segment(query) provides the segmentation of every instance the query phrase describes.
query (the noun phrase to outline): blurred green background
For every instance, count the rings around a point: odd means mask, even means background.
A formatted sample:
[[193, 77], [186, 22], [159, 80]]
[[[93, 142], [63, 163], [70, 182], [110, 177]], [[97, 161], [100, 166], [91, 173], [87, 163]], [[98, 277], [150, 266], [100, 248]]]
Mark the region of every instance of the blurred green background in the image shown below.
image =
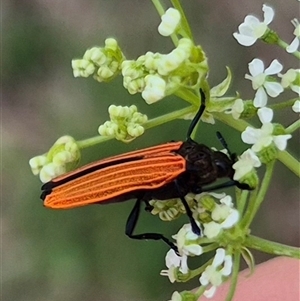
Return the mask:
[[[96, 135], [98, 126], [108, 118], [107, 108], [111, 103], [126, 105], [134, 104], [151, 118], [170, 111], [175, 107], [184, 107], [184, 103], [171, 96], [152, 106], [146, 105], [140, 95], [130, 96], [122, 86], [122, 80], [118, 79], [108, 84], [100, 84], [91, 79], [73, 79], [70, 62], [72, 58], [81, 57], [87, 48], [102, 45], [106, 37], [116, 37], [127, 58], [134, 59], [149, 50], [168, 53], [173, 47], [169, 39], [159, 36], [156, 29], [160, 21], [151, 1], [115, 0], [81, 0], [67, 1], [27, 0], [23, 1], [3, 0], [2, 5], [2, 64], [2, 201], [2, 268], [2, 300], [37, 301], [107, 301], [168, 300], [174, 290], [196, 287], [199, 283], [171, 285], [167, 278], [159, 275], [160, 270], [164, 269], [164, 259], [167, 249], [163, 243], [151, 241], [143, 242], [129, 240], [124, 233], [125, 222], [133, 205], [132, 201], [110, 206], [91, 206], [72, 210], [56, 211], [45, 209], [39, 197], [41, 182], [31, 174], [28, 161], [31, 157], [45, 152], [59, 136], [69, 134], [79, 140]], [[250, 82], [244, 79], [244, 74], [248, 72], [247, 65], [255, 56], [265, 60], [266, 67], [275, 58], [279, 59], [287, 69], [296, 65], [298, 61], [281, 49], [260, 43], [248, 48], [238, 45], [231, 35], [247, 14], [254, 13], [262, 18], [262, 1], [257, 0], [251, 1], [185, 0], [183, 4], [192, 27], [196, 40], [206, 51], [211, 68], [209, 81], [212, 86], [220, 82], [226, 75], [225, 65], [232, 69], [234, 77], [231, 94], [238, 90], [245, 99], [254, 96]], [[262, 207], [253, 224], [253, 233], [259, 236], [295, 246], [299, 245], [299, 190], [298, 179], [278, 162], [274, 182]], [[81, 164], [116, 154], [172, 140], [183, 140], [189, 123], [181, 120], [146, 132], [142, 137], [127, 145], [114, 141], [110, 141], [83, 151]], [[293, 38], [293, 27], [289, 21], [299, 13], [299, 2], [292, 0], [270, 1], [276, 12], [273, 28], [289, 43]], [[231, 148], [239, 154], [247, 147], [239, 143], [239, 134], [219, 124], [215, 126], [201, 124], [197, 139], [207, 145], [220, 147], [214, 132], [221, 129]], [[168, 237], [176, 232], [185, 219], [170, 223], [159, 222], [158, 218], [144, 213], [139, 224], [139, 231], [148, 230], [165, 233]], [[298, 117], [290, 109], [276, 114], [276, 118], [286, 126]], [[299, 151], [297, 136], [288, 145], [293, 154]], [[268, 255], [255, 253], [257, 263], [269, 259]]]

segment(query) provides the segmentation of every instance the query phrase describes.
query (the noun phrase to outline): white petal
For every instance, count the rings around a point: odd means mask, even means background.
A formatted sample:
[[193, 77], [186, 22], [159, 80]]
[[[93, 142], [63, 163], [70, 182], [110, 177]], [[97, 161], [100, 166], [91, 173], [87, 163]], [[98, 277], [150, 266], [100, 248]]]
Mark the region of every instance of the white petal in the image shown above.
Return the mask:
[[281, 135], [275, 136], [274, 135], [273, 140], [277, 148], [282, 151], [286, 149], [287, 144], [287, 140], [291, 138], [293, 136], [289, 134], [285, 135]]
[[244, 46], [249, 46], [253, 45], [256, 41], [257, 39], [255, 37], [243, 35], [244, 34], [235, 33], [233, 34], [234, 38], [238, 41], [238, 43]]
[[229, 215], [226, 219], [226, 220], [221, 223], [222, 228], [224, 229], [228, 229], [230, 228], [238, 222], [239, 218], [239, 212], [237, 210], [233, 209], [232, 209], [231, 213]]
[[180, 292], [179, 294], [176, 290], [172, 295], [171, 300], [169, 301], [182, 301], [182, 296], [181, 298]]
[[276, 97], [281, 93], [284, 91], [284, 90], [281, 84], [276, 82], [265, 82], [264, 86], [266, 90], [268, 95], [272, 97]]
[[266, 106], [268, 98], [266, 93], [264, 89], [265, 88], [260, 87], [257, 91], [255, 95], [255, 97], [253, 103], [254, 106], [257, 107], [257, 108]]
[[[260, 22], [258, 18], [252, 15], [247, 15], [244, 20], [244, 23], [242, 23], [239, 28], [239, 30], [241, 29], [242, 31], [242, 25], [245, 24], [243, 25], [247, 26], [252, 29], [254, 27], [260, 24]], [[243, 31], [241, 32], [244, 33]]]
[[224, 261], [225, 257], [225, 249], [221, 248], [218, 248], [216, 251], [216, 253], [212, 263], [212, 266], [217, 267], [221, 265]]
[[274, 60], [273, 60], [268, 68], [266, 68], [265, 73], [265, 74], [270, 75], [276, 74], [282, 71], [283, 67], [283, 65], [276, 59]]
[[241, 137], [243, 142], [248, 144], [252, 144], [256, 143], [257, 139], [258, 139], [258, 135], [260, 131], [259, 129], [255, 129], [251, 127], [248, 127], [242, 132]]
[[204, 295], [206, 298], [212, 298], [214, 295], [216, 291], [216, 286], [211, 286], [211, 288], [207, 290], [205, 290]]
[[300, 100], [296, 100], [292, 108], [293, 111], [297, 113], [300, 113]]
[[206, 237], [210, 239], [211, 238], [218, 236], [221, 230], [221, 225], [213, 221], [211, 221], [211, 222], [203, 224], [204, 228], [203, 233]]
[[208, 285], [209, 281], [209, 278], [206, 272], [203, 272], [199, 279], [200, 284], [204, 286]]
[[232, 256], [230, 255], [226, 255], [224, 261], [224, 266], [222, 270], [221, 270], [223, 275], [225, 276], [229, 276], [231, 274], [233, 262], [232, 261]]
[[181, 257], [177, 255], [173, 249], [172, 249], [168, 251], [165, 258], [165, 263], [168, 268], [170, 268], [172, 266], [179, 267], [181, 261]]
[[184, 254], [181, 258], [181, 260], [180, 269], [179, 269], [183, 274], [187, 274], [189, 270], [187, 263], [187, 257], [188, 259], [187, 255]]
[[298, 94], [299, 97], [300, 95], [300, 86], [295, 85], [291, 85], [290, 87], [292, 91]]
[[248, 65], [250, 73], [252, 76], [256, 76], [264, 72], [264, 64], [262, 60], [256, 58], [252, 60]]
[[259, 118], [261, 122], [261, 123], [265, 124], [263, 123], [270, 123], [272, 121], [273, 117], [273, 110], [269, 108], [265, 107], [258, 109], [257, 113]]
[[289, 46], [286, 47], [286, 51], [289, 53], [293, 53], [293, 52], [297, 51], [300, 42], [298, 37], [295, 37]]
[[273, 8], [264, 4], [262, 9], [264, 12], [264, 23], [269, 24], [270, 24], [274, 17], [274, 12]]

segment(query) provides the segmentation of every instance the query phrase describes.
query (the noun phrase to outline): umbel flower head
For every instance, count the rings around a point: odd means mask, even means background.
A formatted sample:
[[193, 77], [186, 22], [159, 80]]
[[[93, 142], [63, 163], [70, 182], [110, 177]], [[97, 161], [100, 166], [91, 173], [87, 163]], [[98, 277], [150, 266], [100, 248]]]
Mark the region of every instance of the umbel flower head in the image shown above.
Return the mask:
[[56, 177], [65, 173], [71, 170], [76, 166], [79, 161], [80, 157], [80, 150], [74, 138], [70, 136], [63, 136], [57, 140], [46, 154], [34, 157], [30, 159], [29, 164], [34, 175], [39, 175], [41, 182], [45, 183]]
[[107, 82], [111, 80], [115, 77], [120, 73], [120, 68], [121, 64], [124, 59], [124, 56], [116, 40], [112, 38], [105, 39], [105, 47], [94, 47], [86, 51], [82, 59], [76, 59], [72, 60], [72, 65], [74, 77], [87, 77], [93, 75], [96, 80], [100, 82]]
[[98, 131], [100, 135], [105, 136], [113, 137], [124, 142], [129, 142], [136, 138], [144, 133], [144, 127], [142, 126], [147, 120], [147, 116], [137, 111], [137, 106], [133, 105], [129, 107], [127, 106], [119, 106], [111, 105], [108, 109], [111, 121], [106, 121], [104, 124], [100, 125]]
[[186, 87], [190, 88], [198, 84], [206, 75], [207, 70], [206, 59], [200, 47], [195, 46], [191, 40], [186, 38], [183, 38], [179, 40], [177, 47], [167, 54], [148, 52], [144, 55], [140, 56], [137, 60], [125, 60], [122, 64], [123, 85], [128, 91], [131, 94], [141, 93], [145, 101], [149, 104], [156, 102], [168, 95], [173, 93], [181, 87]]

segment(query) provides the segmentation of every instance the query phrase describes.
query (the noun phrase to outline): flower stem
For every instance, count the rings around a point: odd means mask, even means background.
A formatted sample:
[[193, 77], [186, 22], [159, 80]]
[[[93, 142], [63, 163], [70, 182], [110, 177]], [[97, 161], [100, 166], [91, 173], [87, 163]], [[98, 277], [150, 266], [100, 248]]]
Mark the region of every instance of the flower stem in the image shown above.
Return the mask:
[[[282, 40], [280, 39], [278, 39], [277, 44], [277, 45], [286, 50], [286, 47], [290, 45], [288, 44]], [[298, 51], [294, 51], [296, 52], [290, 53], [293, 55], [297, 58], [300, 59], [300, 52]]]
[[178, 110], [174, 111], [175, 112], [168, 113], [164, 115], [149, 120], [145, 123], [143, 125], [144, 128], [147, 129], [158, 126], [165, 123], [181, 118], [187, 114], [189, 114], [193, 112], [195, 112], [196, 108], [197, 107], [191, 106]]
[[179, 0], [171, 0], [171, 2], [173, 5], [175, 9], [176, 9], [180, 12], [181, 18], [181, 25], [184, 31], [187, 35], [187, 37], [191, 39], [194, 43], [193, 35], [186, 17]]
[[290, 246], [275, 242], [264, 239], [253, 235], [249, 235], [246, 239], [244, 245], [250, 248], [267, 253], [275, 255], [287, 256], [288, 257], [296, 258], [300, 259], [300, 248]]
[[96, 136], [94, 137], [79, 141], [77, 141], [77, 144], [80, 149], [82, 149], [93, 146], [100, 143], [113, 139], [113, 137], [101, 136]]
[[286, 151], [283, 151], [278, 153], [278, 160], [279, 160], [288, 168], [297, 176], [300, 177], [300, 164], [298, 160], [294, 158], [291, 154]]
[[295, 102], [295, 101], [299, 99], [298, 98], [294, 98], [283, 102], [269, 105], [270, 108], [274, 110], [289, 108], [291, 108]]
[[[151, 119], [142, 125], [145, 129], [149, 129], [160, 125], [174, 120], [182, 117], [195, 111], [197, 107], [193, 106], [189, 106], [179, 110]], [[101, 136], [97, 136], [80, 141], [77, 142], [77, 143], [80, 149], [90, 147], [95, 145], [109, 140], [114, 139], [114, 137]]]
[[275, 161], [272, 161], [266, 165], [266, 171], [259, 191], [256, 198], [254, 199], [251, 198], [251, 202], [249, 202], [249, 205], [243, 218], [241, 222], [241, 227], [244, 229], [248, 229], [260, 206], [265, 197], [268, 188], [272, 177]]
[[249, 123], [243, 120], [235, 120], [229, 115], [227, 115], [223, 113], [214, 112], [213, 114], [214, 118], [224, 123], [237, 130], [241, 132], [245, 130], [247, 126], [251, 126]]
[[234, 254], [233, 271], [232, 273], [230, 286], [229, 291], [227, 295], [225, 300], [227, 301], [231, 301], [232, 300], [236, 289], [238, 278], [239, 269], [240, 265], [240, 253], [237, 249]]
[[[165, 10], [160, 1], [161, 0], [152, 0], [152, 2], [160, 16], [162, 16], [165, 12]], [[173, 43], [176, 47], [178, 44], [178, 38], [176, 34], [174, 33], [170, 36], [171, 38]]]
[[213, 258], [212, 258], [209, 260], [204, 264], [200, 267], [196, 269], [192, 270], [189, 271], [189, 276], [187, 280], [185, 281], [188, 281], [193, 278], [198, 276], [203, 273], [207, 266], [211, 264], [212, 264], [213, 260]]
[[298, 120], [296, 121], [290, 125], [290, 126], [286, 128], [286, 133], [289, 134], [293, 133], [295, 131], [300, 128], [300, 120]]

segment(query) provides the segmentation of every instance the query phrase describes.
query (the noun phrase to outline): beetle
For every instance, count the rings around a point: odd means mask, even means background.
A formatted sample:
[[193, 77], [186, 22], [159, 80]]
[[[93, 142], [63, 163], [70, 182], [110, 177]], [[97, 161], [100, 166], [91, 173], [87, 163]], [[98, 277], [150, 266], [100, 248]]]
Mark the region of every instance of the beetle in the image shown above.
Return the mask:
[[[231, 154], [225, 141], [219, 132], [217, 134], [223, 145], [229, 151], [229, 156], [219, 151], [213, 150], [205, 145], [195, 142], [191, 137], [192, 132], [199, 121], [205, 109], [205, 93], [200, 89], [201, 103], [200, 107], [188, 129], [186, 141], [171, 142], [111, 157], [94, 162], [58, 177], [43, 185], [41, 197], [45, 207], [56, 209], [68, 209], [93, 204], [107, 204], [126, 201], [135, 198], [136, 202], [127, 220], [125, 232], [129, 238], [141, 240], [145, 239], [162, 240], [176, 251], [176, 246], [161, 233], [150, 233], [134, 234], [140, 211], [141, 203], [145, 203], [147, 212], [151, 210], [150, 200], [154, 199], [165, 200], [173, 198], [180, 198], [183, 204], [194, 234], [201, 235], [201, 230], [192, 216], [192, 212], [185, 199], [186, 195], [191, 192], [195, 194], [220, 188], [232, 186], [236, 186], [241, 189], [251, 189], [248, 185], [233, 180], [234, 171], [232, 166], [236, 159], [235, 154]], [[214, 183], [217, 179], [226, 177], [230, 180], [210, 188], [206, 185]]]

